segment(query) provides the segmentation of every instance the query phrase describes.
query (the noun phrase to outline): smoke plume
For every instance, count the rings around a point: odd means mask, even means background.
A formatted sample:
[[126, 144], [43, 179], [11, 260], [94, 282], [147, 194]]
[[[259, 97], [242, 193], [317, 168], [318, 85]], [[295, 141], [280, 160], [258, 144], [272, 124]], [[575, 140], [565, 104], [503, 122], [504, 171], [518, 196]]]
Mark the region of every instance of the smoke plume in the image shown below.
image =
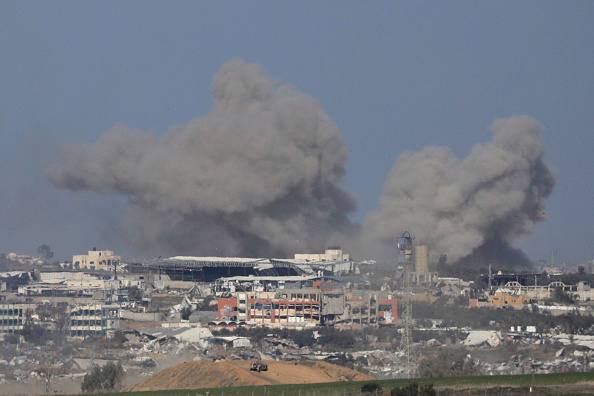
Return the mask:
[[174, 127], [161, 136], [119, 124], [105, 132], [95, 144], [67, 147], [62, 164], [49, 168], [48, 175], [54, 185], [74, 191], [82, 190], [126, 196], [130, 202], [127, 223], [127, 242], [138, 252], [149, 254], [164, 254], [233, 255], [279, 257], [299, 252], [320, 252], [330, 243], [338, 243], [354, 228], [346, 216], [357, 207], [354, 199], [344, 186], [344, 167], [347, 157], [347, 149], [337, 127], [314, 99], [289, 85], [279, 85], [258, 66], [239, 60], [232, 60], [222, 67], [211, 83], [215, 104], [208, 115], [190, 121], [187, 125]]
[[505, 264], [516, 264], [529, 261], [523, 253], [510, 247], [512, 240], [533, 233], [536, 223], [546, 219], [544, 204], [556, 181], [543, 161], [544, 147], [539, 137], [537, 121], [527, 116], [496, 120], [491, 127], [494, 137], [491, 143], [475, 146], [467, 158], [460, 162], [446, 147], [428, 147], [419, 152], [406, 152], [400, 155], [387, 179], [376, 211], [368, 215], [362, 230], [346, 217], [356, 208], [355, 200], [344, 186], [344, 168], [347, 158], [347, 150], [338, 128], [313, 98], [288, 85], [280, 85], [256, 65], [233, 59], [222, 67], [212, 81], [214, 104], [208, 115], [191, 120], [187, 125], [173, 127], [162, 135], [117, 125], [104, 133], [96, 143], [71, 146], [66, 149], [62, 163], [49, 169], [48, 176], [56, 186], [75, 191], [88, 191], [127, 197], [126, 242], [135, 252], [150, 255], [194, 255], [284, 257], [300, 252], [321, 252], [330, 244], [343, 244], [359, 238], [360, 249], [349, 253], [359, 258], [394, 258], [395, 238], [407, 230], [420, 242], [428, 243], [433, 260], [445, 253], [449, 261], [478, 259]]
[[394, 257], [394, 238], [408, 230], [420, 242], [428, 244], [434, 261], [441, 254], [446, 254], [450, 263], [460, 259], [492, 262], [497, 264], [518, 265], [526, 264], [530, 261], [521, 251], [511, 248], [511, 242], [516, 238], [529, 235], [535, 230], [535, 224], [546, 219], [544, 205], [555, 184], [555, 178], [543, 161], [544, 147], [538, 133], [539, 125], [533, 118], [526, 116], [495, 120], [490, 129], [495, 133], [492, 142], [474, 147], [468, 157], [460, 162], [447, 147], [428, 147], [418, 152], [405, 152], [399, 156], [385, 183], [376, 211], [368, 215], [364, 226], [365, 240], [380, 257]]

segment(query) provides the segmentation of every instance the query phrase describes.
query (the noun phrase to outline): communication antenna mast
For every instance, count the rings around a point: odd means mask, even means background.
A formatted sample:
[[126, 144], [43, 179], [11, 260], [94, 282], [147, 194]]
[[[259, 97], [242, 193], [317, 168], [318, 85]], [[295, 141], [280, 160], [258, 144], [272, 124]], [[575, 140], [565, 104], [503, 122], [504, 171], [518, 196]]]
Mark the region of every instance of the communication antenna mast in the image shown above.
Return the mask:
[[414, 263], [412, 258], [413, 246], [413, 239], [409, 233], [405, 232], [402, 236], [397, 238], [398, 261], [404, 268], [402, 287], [403, 296], [401, 305], [403, 310], [401, 317], [403, 324], [403, 330], [400, 345], [400, 351], [404, 354], [403, 358], [406, 378], [411, 378], [415, 377], [417, 370], [417, 365], [416, 358], [413, 347], [412, 330], [412, 286], [410, 278]]

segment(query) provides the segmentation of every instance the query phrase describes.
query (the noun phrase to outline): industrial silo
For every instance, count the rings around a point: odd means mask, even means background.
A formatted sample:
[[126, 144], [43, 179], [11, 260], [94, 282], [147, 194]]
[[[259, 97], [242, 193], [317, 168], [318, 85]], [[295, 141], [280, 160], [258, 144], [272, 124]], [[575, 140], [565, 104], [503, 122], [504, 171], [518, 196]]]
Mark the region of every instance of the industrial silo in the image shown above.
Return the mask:
[[415, 250], [415, 272], [421, 273], [425, 273], [429, 272], [428, 265], [428, 245], [421, 244], [419, 245], [415, 245], [414, 252]]

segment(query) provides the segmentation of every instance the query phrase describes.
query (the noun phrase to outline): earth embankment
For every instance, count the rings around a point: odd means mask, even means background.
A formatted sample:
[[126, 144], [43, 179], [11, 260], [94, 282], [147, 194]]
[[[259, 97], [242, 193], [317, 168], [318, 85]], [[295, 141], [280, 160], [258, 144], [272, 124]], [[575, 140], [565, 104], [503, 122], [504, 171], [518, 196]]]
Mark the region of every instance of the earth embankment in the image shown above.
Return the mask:
[[251, 361], [210, 361], [202, 360], [185, 362], [171, 367], [131, 387], [126, 391], [150, 391], [176, 389], [216, 388], [240, 386], [315, 383], [347, 381], [361, 381], [374, 380], [371, 376], [343, 367], [324, 362], [315, 361], [295, 362], [267, 361], [268, 370], [260, 372], [250, 371]]

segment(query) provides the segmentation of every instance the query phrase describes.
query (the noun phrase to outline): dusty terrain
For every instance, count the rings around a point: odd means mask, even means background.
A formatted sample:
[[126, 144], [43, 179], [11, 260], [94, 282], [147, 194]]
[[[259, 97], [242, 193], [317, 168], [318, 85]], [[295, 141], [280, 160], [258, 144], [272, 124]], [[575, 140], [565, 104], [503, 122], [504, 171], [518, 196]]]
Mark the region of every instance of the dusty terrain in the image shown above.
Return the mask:
[[152, 377], [142, 381], [128, 389], [128, 391], [147, 391], [173, 389], [211, 388], [256, 385], [268, 385], [349, 381], [359, 381], [374, 380], [371, 376], [343, 367], [323, 362], [315, 362], [311, 361], [299, 362], [267, 361], [269, 369], [264, 372], [249, 371], [251, 361], [212, 361], [202, 360], [182, 363], [164, 370]]

